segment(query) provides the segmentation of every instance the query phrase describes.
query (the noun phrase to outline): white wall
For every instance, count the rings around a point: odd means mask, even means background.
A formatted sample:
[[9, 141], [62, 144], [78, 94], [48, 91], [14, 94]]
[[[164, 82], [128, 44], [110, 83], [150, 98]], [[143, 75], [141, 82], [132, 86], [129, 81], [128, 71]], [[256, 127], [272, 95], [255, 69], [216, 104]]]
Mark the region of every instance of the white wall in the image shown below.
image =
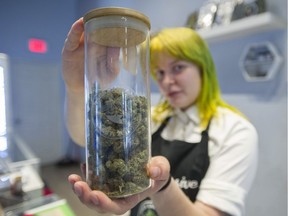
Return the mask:
[[60, 93], [61, 89], [60, 70], [59, 65], [51, 63], [46, 63], [42, 61], [14, 60], [10, 70], [13, 71], [11, 78], [13, 89], [12, 88], [13, 96], [13, 124], [14, 122], [13, 132], [18, 134], [35, 155], [40, 158], [42, 164], [52, 163], [60, 159], [63, 154], [64, 137], [63, 122], [63, 99]]

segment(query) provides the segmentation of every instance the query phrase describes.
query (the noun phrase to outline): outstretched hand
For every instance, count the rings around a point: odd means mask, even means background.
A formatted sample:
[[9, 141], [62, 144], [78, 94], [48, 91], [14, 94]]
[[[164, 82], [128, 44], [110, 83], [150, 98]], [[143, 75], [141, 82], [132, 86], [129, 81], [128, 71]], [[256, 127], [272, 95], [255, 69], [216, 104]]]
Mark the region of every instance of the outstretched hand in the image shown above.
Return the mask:
[[127, 197], [123, 198], [111, 199], [107, 195], [100, 191], [95, 190], [91, 190], [89, 186], [79, 175], [73, 174], [68, 177], [68, 180], [72, 186], [74, 192], [82, 203], [100, 213], [104, 213], [123, 214], [134, 207], [141, 201], [150, 196], [158, 192], [161, 187], [168, 181], [170, 174], [170, 167], [169, 163], [167, 159], [161, 156], [156, 156], [151, 159], [147, 167], [147, 172], [149, 176], [152, 180], [152, 184], [150, 188], [141, 193]]

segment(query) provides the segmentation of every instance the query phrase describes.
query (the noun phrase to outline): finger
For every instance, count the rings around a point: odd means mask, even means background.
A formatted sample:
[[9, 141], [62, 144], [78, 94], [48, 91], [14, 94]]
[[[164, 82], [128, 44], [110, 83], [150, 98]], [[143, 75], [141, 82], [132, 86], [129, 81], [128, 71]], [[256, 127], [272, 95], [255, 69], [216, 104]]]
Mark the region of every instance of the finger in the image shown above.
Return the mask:
[[149, 162], [148, 167], [148, 175], [153, 179], [157, 181], [165, 180], [164, 181], [168, 179], [170, 175], [170, 166], [169, 162], [165, 157], [161, 156], [155, 156], [157, 157], [153, 157]]
[[101, 191], [92, 191], [90, 194], [90, 200], [94, 205], [94, 209], [98, 212], [109, 212], [118, 215], [123, 214], [134, 207], [140, 201], [138, 193], [137, 195], [130, 196], [126, 198], [123, 198], [111, 199]]
[[120, 48], [116, 47], [107, 47], [107, 61], [108, 71], [113, 74], [114, 74], [114, 77], [118, 75], [120, 69], [119, 66], [120, 50]]
[[[112, 199], [107, 196], [107, 195], [100, 191], [95, 190], [91, 190], [87, 183], [82, 181], [77, 181], [74, 185], [74, 191], [75, 193], [78, 197], [80, 201], [88, 207], [95, 210], [99, 213], [111, 213], [119, 215], [124, 213], [131, 209], [135, 206], [142, 200], [148, 196], [151, 195], [151, 192], [147, 192], [138, 194], [124, 198]], [[79, 179], [79, 176], [71, 176], [74, 178]]]
[[[82, 181], [80, 176], [73, 174], [68, 177], [69, 181], [72, 185], [72, 187], [73, 191], [78, 198], [83, 204], [92, 209], [94, 209], [98, 212], [100, 213], [104, 213], [104, 211], [96, 205], [95, 206], [95, 201], [93, 203], [93, 200], [91, 198], [91, 194], [92, 190], [91, 189], [86, 182]], [[93, 199], [95, 200], [95, 198]]]
[[76, 182], [81, 181], [82, 181], [81, 177], [80, 176], [75, 174], [72, 174], [68, 176], [68, 180], [74, 193], [76, 193], [75, 190], [74, 186]]
[[71, 185], [73, 185], [78, 181], [82, 181], [82, 179], [79, 175], [73, 174], [72, 174], [68, 176], [68, 180]]
[[122, 50], [123, 65], [126, 70], [133, 74], [136, 74], [137, 62], [137, 58], [135, 57], [139, 54], [137, 54], [137, 50], [135, 46], [131, 46], [133, 47], [129, 47]]
[[78, 197], [81, 202], [89, 207], [93, 206], [93, 202], [92, 204], [90, 197], [90, 194], [92, 190], [91, 189], [86, 182], [82, 181], [79, 181], [74, 184], [74, 192]]
[[164, 157], [160, 156], [155, 156], [157, 157], [153, 157], [149, 162], [147, 169], [148, 174], [151, 178], [153, 180], [150, 189], [147, 191], [146, 192], [148, 193], [152, 191], [152, 193], [156, 192], [165, 185], [165, 183], [169, 180], [170, 176], [170, 165], [168, 160]]
[[117, 201], [111, 200], [107, 195], [100, 191], [95, 190], [91, 190], [87, 183], [79, 181], [79, 182], [75, 183], [74, 188], [75, 193], [78, 197], [81, 202], [88, 207], [95, 210], [99, 213], [107, 213], [124, 214], [125, 212], [129, 210], [126, 205], [121, 205], [117, 204]]
[[81, 43], [83, 43], [84, 26], [83, 19], [84, 18], [80, 18], [73, 24], [69, 32], [65, 41], [64, 48], [65, 49], [69, 51], [72, 51], [78, 48]]

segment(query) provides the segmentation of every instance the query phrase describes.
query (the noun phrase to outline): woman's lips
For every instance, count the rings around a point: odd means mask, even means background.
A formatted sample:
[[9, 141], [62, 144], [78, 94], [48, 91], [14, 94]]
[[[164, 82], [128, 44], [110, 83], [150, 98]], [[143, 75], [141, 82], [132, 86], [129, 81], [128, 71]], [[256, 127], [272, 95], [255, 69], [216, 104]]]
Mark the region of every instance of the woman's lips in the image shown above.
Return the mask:
[[181, 93], [179, 92], [169, 92], [168, 95], [168, 97], [172, 98], [175, 97]]

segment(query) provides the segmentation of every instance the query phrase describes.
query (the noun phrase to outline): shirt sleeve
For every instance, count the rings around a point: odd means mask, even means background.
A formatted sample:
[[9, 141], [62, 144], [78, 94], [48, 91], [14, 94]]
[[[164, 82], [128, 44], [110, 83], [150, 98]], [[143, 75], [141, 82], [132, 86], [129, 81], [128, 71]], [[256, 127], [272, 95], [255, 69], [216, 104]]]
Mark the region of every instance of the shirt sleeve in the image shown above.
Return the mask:
[[[224, 122], [225, 131], [225, 135], [221, 137], [221, 131], [216, 131], [215, 137], [220, 136], [221, 138], [217, 140], [219, 147], [210, 157], [210, 165], [204, 179], [202, 180], [197, 198], [200, 201], [217, 208], [226, 213], [237, 216], [243, 215], [245, 204], [245, 197], [251, 186], [257, 170], [258, 150], [258, 138], [256, 130], [253, 125], [241, 117], [236, 120], [235, 119], [230, 123]], [[217, 143], [212, 141], [211, 145], [217, 145]]]

